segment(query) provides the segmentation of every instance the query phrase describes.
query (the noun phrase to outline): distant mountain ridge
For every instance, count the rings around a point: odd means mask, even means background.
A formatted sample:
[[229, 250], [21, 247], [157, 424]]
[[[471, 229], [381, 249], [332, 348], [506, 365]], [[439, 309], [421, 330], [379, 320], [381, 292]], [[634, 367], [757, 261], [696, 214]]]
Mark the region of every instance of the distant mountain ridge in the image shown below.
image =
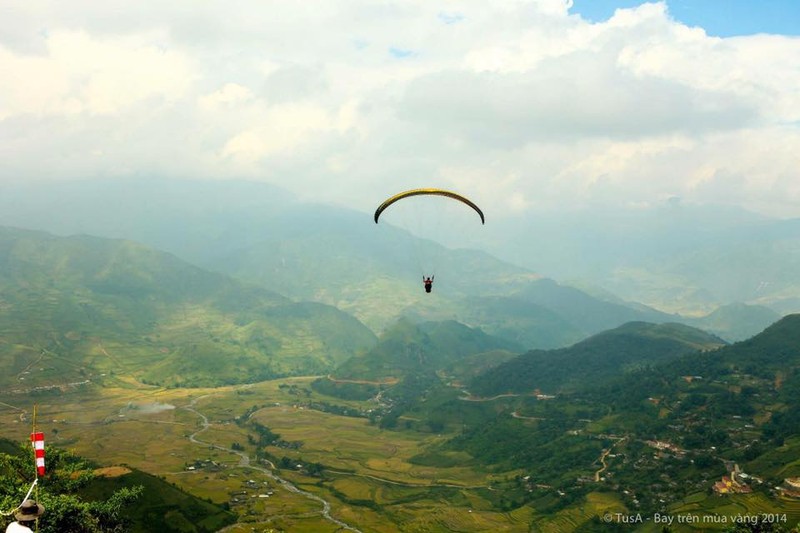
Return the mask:
[[[378, 334], [403, 315], [419, 321], [455, 320], [532, 348], [564, 347], [595, 333], [635, 320], [657, 322], [674, 321], [701, 326], [694, 318], [683, 317], [622, 300], [598, 297], [544, 278], [532, 270], [509, 264], [480, 251], [450, 250], [391, 226], [374, 224], [368, 214], [342, 208], [302, 203], [285, 191], [261, 182], [154, 180], [91, 181], [21, 186], [0, 185], [0, 222], [64, 234], [81, 233], [134, 240], [174, 254], [191, 263], [256, 284], [297, 301], [314, 301], [334, 306], [354, 316]], [[714, 323], [714, 332], [730, 340], [738, 340], [763, 329], [770, 321], [760, 309], [744, 307], [735, 323], [723, 319]], [[409, 256], [409, 249], [429, 250], [442, 258], [433, 295], [427, 295], [421, 290], [418, 267]], [[517, 248], [534, 250], [541, 261], [549, 262], [548, 251], [535, 245], [547, 232], [528, 232], [516, 242]], [[595, 245], [580, 253], [581, 263], [594, 264], [607, 254]], [[658, 243], [647, 241], [643, 250], [658, 251]], [[569, 250], [579, 245], [575, 241], [562, 242]], [[736, 224], [735, 220], [718, 224], [724, 229]], [[632, 249], [625, 252], [624, 258], [640, 253]], [[598, 244], [611, 237], [598, 235]], [[518, 234], [509, 230], [504, 238]], [[631, 291], [623, 292], [631, 300]]]
[[797, 376], [800, 369], [800, 314], [791, 314], [781, 319], [753, 337], [733, 344], [713, 353], [700, 354], [695, 358], [677, 360], [672, 364], [682, 372], [718, 376], [741, 372], [780, 382], [782, 378]]
[[704, 317], [686, 320], [686, 323], [723, 337], [727, 340], [733, 342], [748, 339], [760, 333], [770, 325], [777, 322], [781, 319], [781, 315], [769, 308], [762, 306], [745, 304], [738, 302], [722, 306]]
[[[195, 254], [199, 268], [174, 251], [163, 253], [136, 242], [86, 236], [61, 237], [0, 226], [0, 362], [7, 371], [0, 378], [1, 390], [27, 399], [93, 384], [128, 387], [133, 379], [164, 386], [217, 386], [298, 374], [330, 376], [316, 380], [314, 391], [365, 401], [351, 412], [386, 427], [413, 431], [427, 446], [412, 462], [420, 467], [448, 465], [490, 475], [490, 486], [478, 489], [504, 511], [524, 516], [529, 530], [628, 528], [625, 524], [600, 524], [603, 511], [715, 516], [752, 510], [786, 512], [796, 521], [798, 505], [777, 493], [783, 480], [800, 474], [800, 315], [781, 315], [752, 301], [723, 305], [704, 317], [681, 317], [616, 297], [577, 289], [478, 252], [446, 250], [446, 266], [433, 295], [425, 295], [396, 246], [410, 237], [399, 229], [391, 244], [373, 239], [374, 224], [362, 227], [360, 213], [307, 206], [276, 193], [276, 204], [264, 214], [260, 186], [251, 188], [251, 204], [229, 226], [224, 201], [212, 210], [215, 185], [209, 185], [207, 201], [192, 208], [192, 197], [184, 197], [181, 209], [170, 211], [169, 193], [160, 199], [150, 225], [133, 218], [143, 206], [134, 206], [118, 220], [124, 232], [135, 230]], [[715, 482], [730, 474], [733, 463], [753, 478], [751, 494], [722, 496], [711, 492]], [[713, 256], [722, 246], [685, 265], [708, 265], [696, 279], [715, 276]], [[677, 256], [695, 258], [692, 245], [713, 242], [715, 231], [695, 237]], [[452, 487], [453, 493], [472, 509], [470, 491]], [[653, 242], [654, 259], [670, 257]], [[764, 303], [773, 304], [776, 293], [765, 290]], [[765, 262], [780, 255], [770, 244]], [[298, 450], [291, 456], [308, 459], [308, 451]], [[780, 273], [784, 281], [793, 279], [791, 269]], [[74, 206], [101, 199], [79, 198]], [[325, 465], [329, 456], [311, 457]], [[165, 220], [174, 226], [162, 235]]]
[[[112, 379], [111, 375], [133, 375], [146, 382], [165, 385], [200, 386], [250, 382], [285, 375], [321, 373], [374, 344], [376, 338], [362, 323], [333, 307], [311, 302], [295, 302], [268, 290], [243, 284], [224, 275], [202, 270], [175, 257], [132, 242], [84, 236], [57, 237], [39, 232], [0, 227], [0, 359], [9, 370], [2, 381], [4, 387], [28, 387], [94, 380]], [[45, 370], [34, 372], [30, 366], [37, 361], [47, 361], [36, 366]]]
[[691, 352], [716, 348], [727, 344], [723, 340], [697, 329], [676, 323], [656, 324], [640, 322], [631, 322], [617, 328], [597, 334], [570, 347], [553, 350], [535, 350], [527, 352], [492, 369], [474, 379], [468, 386], [471, 393], [489, 397], [506, 393], [529, 393], [537, 389], [550, 394], [585, 387], [591, 383], [601, 383], [620, 376], [634, 369], [658, 364]]

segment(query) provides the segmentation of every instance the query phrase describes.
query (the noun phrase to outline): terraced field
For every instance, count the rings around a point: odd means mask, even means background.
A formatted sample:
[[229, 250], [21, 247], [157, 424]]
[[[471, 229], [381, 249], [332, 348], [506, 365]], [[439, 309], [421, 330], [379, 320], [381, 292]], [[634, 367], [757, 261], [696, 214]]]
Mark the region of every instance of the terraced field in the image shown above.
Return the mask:
[[[212, 389], [164, 389], [117, 378], [113, 387], [82, 386], [37, 397], [37, 428], [45, 432], [48, 445], [68, 448], [104, 466], [128, 465], [160, 477], [201, 498], [230, 506], [241, 522], [224, 530], [228, 532], [250, 532], [254, 528], [317, 532], [349, 530], [363, 532], [538, 531], [559, 533], [577, 531], [607, 514], [631, 512], [615, 493], [595, 491], [549, 514], [538, 514], [532, 505], [524, 505], [509, 512], [500, 511], [497, 504], [498, 488], [520, 472], [494, 472], [464, 464], [470, 459], [463, 451], [437, 466], [415, 464], [411, 458], [447, 439], [449, 435], [380, 429], [365, 418], [347, 417], [308, 408], [312, 402], [334, 402], [343, 406], [370, 409], [371, 403], [335, 400], [311, 390], [312, 376]], [[671, 515], [783, 516], [790, 525], [800, 520], [800, 501], [775, 500], [758, 493], [720, 497], [696, 492], [668, 511]], [[25, 441], [31, 428], [32, 397], [7, 391], [0, 394], [0, 423], [5, 437]], [[257, 461], [254, 422], [269, 428], [284, 444], [263, 448], [269, 460]], [[661, 531], [645, 516], [645, 522], [629, 529], [633, 531]], [[692, 527], [676, 525], [672, 531], [693, 531]], [[723, 530], [723, 525], [710, 523], [708, 531]]]

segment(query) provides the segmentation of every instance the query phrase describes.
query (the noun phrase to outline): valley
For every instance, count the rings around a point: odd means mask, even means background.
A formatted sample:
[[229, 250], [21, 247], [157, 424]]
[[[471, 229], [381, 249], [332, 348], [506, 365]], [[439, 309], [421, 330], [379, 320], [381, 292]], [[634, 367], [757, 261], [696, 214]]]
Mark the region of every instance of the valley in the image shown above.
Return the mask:
[[[481, 256], [462, 264], [463, 279], [422, 302], [400, 291], [387, 304], [385, 290], [372, 290], [381, 273], [362, 284], [361, 303], [295, 300], [264, 287], [204, 269], [135, 242], [85, 236], [63, 237], [32, 231], [0, 227], [0, 361], [8, 371], [0, 377], [0, 437], [24, 443], [36, 408], [36, 427], [46, 433], [50, 449], [70, 451], [102, 468], [123, 467], [132, 471], [107, 480], [103, 475], [85, 490], [95, 498], [109, 497], [116, 489], [143, 484], [148, 489], [129, 510], [132, 532], [172, 527], [174, 531], [359, 531], [363, 532], [532, 531], [660, 531], [662, 517], [675, 517], [672, 532], [694, 531], [698, 519], [711, 531], [724, 531], [736, 517], [776, 516], [785, 530], [800, 521], [800, 500], [794, 485], [800, 477], [800, 439], [796, 431], [800, 401], [800, 314], [777, 317], [755, 306], [735, 305], [706, 318], [718, 326], [704, 330], [703, 322], [608, 297], [602, 298]], [[360, 321], [374, 308], [380, 308], [380, 321]], [[453, 264], [472, 255], [453, 252]]]
[[[714, 493], [715, 483], [730, 473], [715, 462], [731, 455], [731, 447], [719, 454], [684, 450], [668, 440], [647, 439], [616, 416], [589, 416], [577, 412], [591, 397], [537, 400], [529, 395], [501, 395], [478, 402], [509, 414], [483, 429], [502, 451], [505, 436], [551, 432], [555, 423], [558, 445], [571, 456], [561, 473], [551, 465], [541, 472], [521, 457], [518, 464], [475, 461], [481, 452], [472, 446], [460, 451], [446, 445], [461, 432], [445, 426], [439, 433], [400, 428], [413, 425], [414, 412], [399, 417], [397, 429], [384, 429], [368, 421], [368, 412], [383, 407], [374, 400], [345, 400], [320, 394], [311, 385], [318, 377], [299, 377], [243, 385], [197, 389], [167, 389], [128, 382], [124, 387], [102, 387], [88, 383], [36, 397], [37, 428], [46, 432], [49, 445], [69, 449], [104, 466], [124, 465], [149, 472], [200, 498], [230, 509], [240, 520], [222, 531], [239, 532], [272, 528], [276, 531], [530, 531], [608, 530], [603, 517], [612, 516], [617, 526], [630, 529], [629, 516], [645, 517], [636, 531], [660, 531], [650, 517], [683, 516], [683, 525], [675, 523], [672, 531], [694, 531], [692, 521], [714, 516], [775, 516], [789, 526], [800, 521], [800, 501], [780, 494], [771, 480], [770, 453], [735, 469], [749, 479], [752, 489]], [[30, 428], [32, 405], [19, 394], [0, 393], [0, 420], [6, 437], [24, 441]], [[780, 476], [791, 477], [800, 471], [800, 439], [792, 438], [780, 446]], [[737, 414], [724, 423], [730, 432], [753, 431]], [[705, 520], [710, 531], [723, 531], [728, 522]], [[704, 460], [709, 473], [684, 467]], [[331, 412], [331, 406], [350, 410], [350, 417]], [[459, 405], [468, 405], [456, 389], [451, 389]], [[675, 430], [674, 442], [681, 442], [681, 430]], [[516, 447], [536, 445], [523, 439]]]
[[0, 532], [54, 533], [800, 533], [800, 0], [508, 0], [497, 2], [236, 2], [0, 1]]
[[[201, 497], [219, 504], [228, 503], [242, 518], [244, 525], [229, 527], [226, 531], [248, 531], [253, 524], [267, 524], [290, 531], [333, 531], [346, 526], [353, 530], [372, 531], [407, 530], [388, 526], [386, 513], [372, 510], [407, 499], [392, 511], [398, 521], [428, 523], [427, 513], [433, 511], [437, 517], [433, 523], [463, 520], [457, 510], [440, 509], [439, 497], [456, 498], [474, 506], [474, 531], [488, 524], [513, 531], [514, 519], [490, 510], [492, 506], [478, 495], [495, 481], [494, 476], [464, 468], [420, 467], [409, 462], [409, 458], [443, 437], [403, 432], [388, 432], [367, 424], [366, 419], [333, 415], [304, 407], [305, 403], [319, 398], [308, 387], [311, 377], [212, 390], [112, 389], [75, 391], [37, 404], [38, 427], [48, 435], [49, 445], [65, 447], [104, 465], [124, 464], [150, 472]], [[303, 442], [297, 451], [271, 445], [265, 448], [267, 456], [256, 459], [258, 452], [248, 440], [248, 431], [235, 423], [236, 417], [254, 405], [265, 405], [250, 413], [249, 418], [268, 425], [289, 442]], [[31, 410], [2, 400], [3, 436], [23, 440], [29, 427]], [[326, 483], [307, 466], [324, 463]], [[245, 486], [249, 484], [266, 494], [269, 486], [270, 498], [259, 497]], [[138, 406], [154, 405], [174, 407], [149, 411]], [[232, 495], [243, 490], [249, 494], [239, 502]], [[310, 391], [310, 395], [297, 396], [296, 390]], [[232, 443], [240, 443], [242, 449], [233, 450]]]

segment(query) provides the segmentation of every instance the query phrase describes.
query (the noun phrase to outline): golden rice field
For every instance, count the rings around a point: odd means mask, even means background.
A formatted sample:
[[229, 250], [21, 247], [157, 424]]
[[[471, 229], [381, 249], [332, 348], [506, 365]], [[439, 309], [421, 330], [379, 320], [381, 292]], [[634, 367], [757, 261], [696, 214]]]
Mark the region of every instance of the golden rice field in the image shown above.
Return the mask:
[[[270, 453], [324, 464], [330, 471], [329, 483], [290, 469], [277, 472], [280, 477], [330, 503], [332, 516], [363, 532], [424, 531], [527, 531], [532, 512], [527, 507], [508, 514], [491, 511], [491, 504], [479, 496], [476, 488], [488, 486], [493, 476], [460, 467], [437, 468], [412, 464], [409, 459], [443, 436], [381, 430], [364, 419], [339, 416], [299, 407], [300, 402], [310, 399], [332, 400], [312, 393], [310, 397], [290, 392], [286, 384], [308, 388], [309, 377], [245, 386], [210, 389], [163, 389], [121, 380], [116, 387], [41, 397], [36, 406], [36, 428], [45, 432], [48, 446], [61, 446], [105, 466], [128, 465], [158, 476], [200, 497], [221, 504], [239, 498], [232, 508], [240, 517], [240, 523], [226, 531], [340, 531], [340, 526], [322, 516], [322, 502], [289, 490], [269, 475], [267, 465], [245, 464], [241, 456], [230, 450], [235, 441], [252, 460], [255, 450], [248, 440], [248, 431], [235, 424], [235, 418], [251, 410], [253, 419], [267, 426], [284, 440], [304, 442], [299, 451], [269, 447]], [[25, 441], [33, 425], [33, 404], [12, 395], [0, 396], [0, 421], [4, 437]], [[189, 469], [190, 465], [213, 460], [215, 469]], [[375, 508], [350, 503], [358, 500], [375, 502]], [[205, 430], [199, 412], [207, 417], [209, 424]], [[189, 440], [196, 433], [197, 444]]]
[[[47, 445], [67, 448], [104, 466], [128, 465], [158, 476], [197, 496], [220, 504], [229, 503], [241, 522], [224, 530], [229, 533], [261, 531], [324, 532], [342, 531], [341, 526], [323, 515], [323, 500], [328, 501], [332, 518], [363, 532], [518, 532], [537, 531], [557, 533], [579, 531], [584, 523], [608, 512], [627, 512], [621, 500], [612, 493], [591, 492], [585, 500], [548, 516], [538, 516], [529, 505], [504, 514], [487, 499], [491, 485], [515, 473], [495, 474], [461, 466], [438, 467], [413, 464], [411, 458], [448, 436], [383, 430], [364, 419], [319, 412], [302, 406], [310, 400], [335, 401], [310, 391], [310, 378], [300, 378], [213, 389], [161, 389], [118, 379], [119, 386], [39, 397], [36, 410], [36, 428], [45, 432]], [[295, 466], [274, 471], [267, 463], [255, 463], [255, 447], [247, 439], [253, 432], [236, 424], [236, 418], [246, 414], [290, 442], [301, 441], [299, 449], [268, 447], [267, 451], [275, 458], [288, 457], [294, 463], [321, 463], [325, 468], [325, 479], [310, 476]], [[697, 493], [669, 512], [745, 515], [775, 512], [776, 502], [756, 494], [720, 498]], [[19, 395], [0, 393], [0, 425], [3, 437], [26, 441], [32, 427], [33, 404]], [[783, 500], [777, 505], [792, 524], [800, 519], [800, 502]], [[636, 531], [661, 531], [651, 521]], [[290, 491], [273, 473], [297, 487]], [[334, 401], [340, 405], [358, 406], [358, 402]], [[673, 531], [696, 531], [679, 525]], [[707, 531], [721, 530], [713, 523]], [[209, 421], [205, 428], [201, 414]], [[236, 442], [240, 453], [231, 449]]]

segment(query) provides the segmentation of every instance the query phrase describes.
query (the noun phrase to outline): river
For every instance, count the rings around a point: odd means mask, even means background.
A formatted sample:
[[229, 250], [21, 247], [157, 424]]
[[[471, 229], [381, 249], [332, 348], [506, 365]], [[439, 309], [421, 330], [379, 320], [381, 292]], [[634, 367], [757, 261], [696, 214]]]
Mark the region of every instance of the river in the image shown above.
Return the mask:
[[[193, 399], [188, 406], [182, 407], [196, 415], [202, 420], [202, 427], [187, 438], [193, 443], [212, 447], [216, 449], [234, 454], [240, 457], [239, 467], [251, 469], [263, 473], [290, 492], [301, 495], [322, 505], [321, 515], [327, 520], [346, 530], [358, 533], [362, 533], [360, 530], [330, 515], [331, 506], [328, 501], [316, 495], [301, 489], [290, 482], [279, 477], [272, 470], [256, 465], [252, 465], [249, 456], [243, 451], [236, 450], [212, 443], [199, 440], [197, 436], [208, 429], [210, 425], [206, 416], [195, 408], [198, 401], [213, 394], [209, 394]], [[222, 529], [219, 533], [229, 530], [237, 525], [233, 525]], [[275, 464], [270, 463], [273, 469]]]

